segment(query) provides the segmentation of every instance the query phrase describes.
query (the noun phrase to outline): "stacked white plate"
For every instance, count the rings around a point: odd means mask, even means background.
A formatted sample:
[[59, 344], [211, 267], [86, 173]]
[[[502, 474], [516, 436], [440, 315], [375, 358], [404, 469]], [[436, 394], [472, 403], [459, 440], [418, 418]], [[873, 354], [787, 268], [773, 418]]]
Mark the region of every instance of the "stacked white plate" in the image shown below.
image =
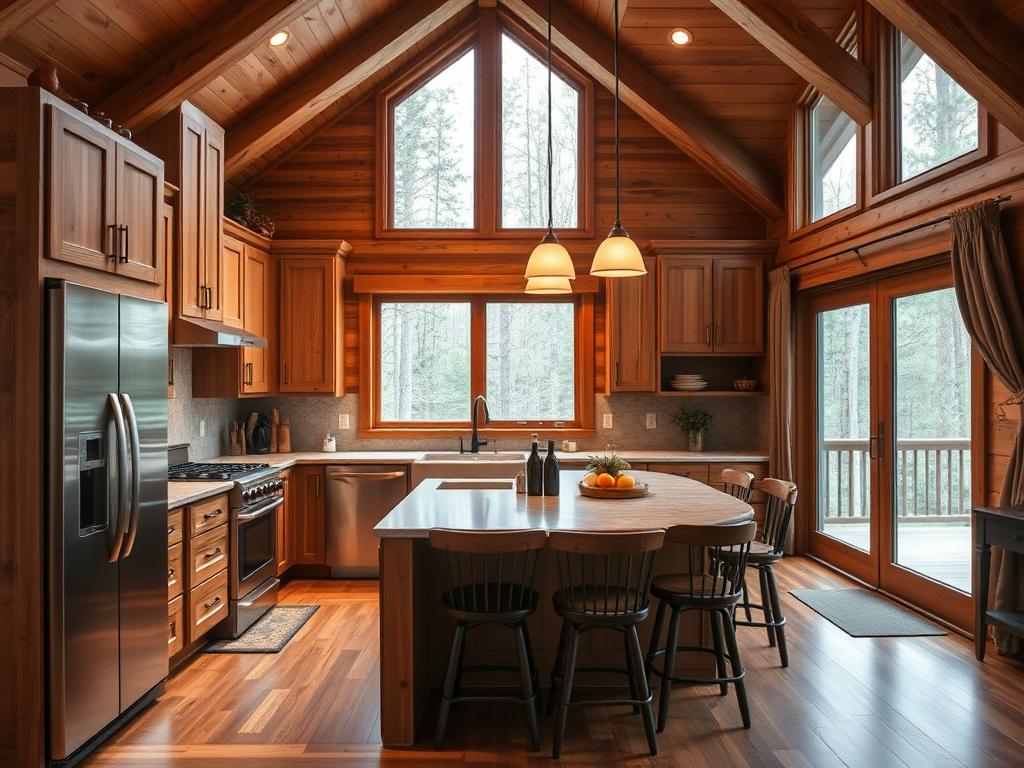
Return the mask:
[[707, 388], [707, 383], [702, 374], [678, 374], [673, 376], [670, 384], [672, 388], [678, 391], [698, 391]]

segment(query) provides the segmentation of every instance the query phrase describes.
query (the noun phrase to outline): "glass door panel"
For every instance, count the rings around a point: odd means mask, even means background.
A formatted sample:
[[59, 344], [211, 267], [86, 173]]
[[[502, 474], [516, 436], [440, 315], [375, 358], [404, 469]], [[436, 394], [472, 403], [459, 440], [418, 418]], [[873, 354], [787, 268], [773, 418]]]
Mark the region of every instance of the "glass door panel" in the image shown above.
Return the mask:
[[894, 428], [893, 496], [892, 503], [894, 534], [891, 562], [967, 594], [971, 592], [971, 343], [962, 322], [952, 287], [895, 297], [892, 301], [893, 412], [891, 418]]
[[816, 374], [817, 396], [817, 531], [864, 552], [871, 551], [871, 524], [870, 409], [871, 373], [870, 304], [865, 303], [817, 312], [817, 333]]

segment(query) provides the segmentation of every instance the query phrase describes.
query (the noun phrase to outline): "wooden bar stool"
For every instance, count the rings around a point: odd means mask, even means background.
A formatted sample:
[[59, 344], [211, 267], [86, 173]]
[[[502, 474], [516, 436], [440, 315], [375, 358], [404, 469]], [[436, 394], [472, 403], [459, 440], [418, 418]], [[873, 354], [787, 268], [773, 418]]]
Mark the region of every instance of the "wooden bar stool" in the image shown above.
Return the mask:
[[[556, 553], [560, 586], [553, 599], [555, 611], [564, 621], [554, 670], [547, 714], [556, 711], [552, 756], [557, 759], [561, 753], [568, 708], [575, 706], [606, 705], [628, 705], [642, 713], [650, 754], [657, 755], [657, 745], [651, 701], [652, 697], [644, 670], [644, 663], [636, 627], [647, 617], [650, 608], [649, 593], [656, 551], [662, 547], [665, 531], [651, 530], [630, 533], [550, 532], [549, 545]], [[626, 669], [586, 668], [576, 666], [580, 638], [583, 633], [595, 629], [610, 629], [624, 634]], [[572, 693], [575, 675], [577, 671], [625, 673], [629, 681], [630, 697], [622, 699], [572, 701]]]
[[[760, 583], [761, 604], [751, 603], [744, 576], [742, 605], [745, 618], [741, 619], [734, 613], [734, 623], [739, 626], [766, 627], [769, 645], [778, 648], [782, 667], [788, 667], [789, 662], [785, 634], [785, 618], [783, 614], [774, 572], [773, 564], [783, 558], [785, 541], [792, 517], [797, 496], [797, 486], [791, 482], [767, 477], [759, 483], [759, 488], [767, 497], [766, 513], [760, 536], [752, 545], [748, 561], [749, 567], [757, 569]], [[752, 621], [751, 609], [762, 610], [764, 621]]]
[[[435, 734], [435, 748], [441, 748], [451, 705], [464, 702], [518, 702], [524, 706], [533, 750], [540, 748], [536, 703], [538, 680], [525, 620], [537, 609], [538, 597], [534, 583], [539, 556], [546, 543], [546, 531], [539, 529], [512, 531], [463, 531], [431, 529], [428, 541], [438, 554], [445, 607], [457, 623], [443, 685], [441, 706]], [[463, 666], [463, 654], [466, 635], [470, 630], [488, 624], [508, 627], [513, 631], [518, 665], [514, 667], [488, 666]], [[522, 696], [478, 695], [460, 695], [462, 673], [475, 671], [519, 671]]]
[[736, 470], [731, 468], [725, 468], [721, 474], [721, 481], [724, 487], [724, 492], [745, 502], [749, 502], [755, 478], [753, 474], [747, 471]]
[[[666, 541], [687, 546], [688, 573], [658, 575], [653, 581], [651, 591], [660, 601], [646, 661], [646, 671], [662, 679], [659, 696], [658, 733], [666, 727], [672, 684], [717, 684], [724, 696], [730, 683], [734, 685], [744, 728], [750, 728], [750, 717], [744, 682], [745, 673], [737, 643], [731, 613], [742, 598], [742, 582], [747, 556], [756, 533], [756, 524], [752, 521], [738, 525], [720, 526], [675, 526], [666, 531]], [[694, 610], [710, 614], [713, 647], [679, 645], [679, 625], [682, 614]], [[679, 651], [715, 654], [717, 674], [715, 678], [683, 678], [675, 676], [675, 657]], [[664, 647], [658, 646], [665, 615], [670, 610], [668, 636]], [[653, 665], [659, 657], [664, 658], [661, 670]], [[731, 674], [726, 671], [727, 659], [731, 667]]]

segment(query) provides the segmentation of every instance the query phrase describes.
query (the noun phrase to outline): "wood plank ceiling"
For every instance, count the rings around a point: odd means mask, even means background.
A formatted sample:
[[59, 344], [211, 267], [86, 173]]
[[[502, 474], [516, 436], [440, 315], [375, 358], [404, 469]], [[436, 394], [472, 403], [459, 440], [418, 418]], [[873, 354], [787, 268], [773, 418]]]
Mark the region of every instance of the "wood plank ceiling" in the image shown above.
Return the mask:
[[[791, 70], [707, 0], [623, 0], [624, 5], [622, 36], [624, 51], [697, 113], [724, 132], [754, 158], [781, 176], [784, 166], [787, 125], [791, 104], [803, 83]], [[93, 105], [110, 96], [153, 61], [157, 54], [185, 43], [205, 26], [224, 22], [236, 7], [233, 0], [133, 0], [130, 4], [113, 0], [43, 0], [34, 16], [4, 36], [0, 29], [0, 53], [30, 68], [44, 58], [56, 63], [66, 92]], [[188, 97], [229, 132], [286, 89], [315, 71], [317, 66], [395, 11], [403, 0], [312, 0], [296, 4], [298, 16], [286, 25], [291, 39], [278, 49], [261, 43]], [[235, 175], [232, 182], [244, 186], [367, 96], [404, 64], [422, 52], [475, 9], [471, 7], [444, 28], [435, 31]], [[830, 34], [850, 11], [850, 0], [794, 0], [793, 5]], [[610, 36], [612, 28], [613, 0], [560, 0], [584, 20]], [[669, 32], [678, 27], [690, 29], [695, 39], [682, 49], [669, 43]]]

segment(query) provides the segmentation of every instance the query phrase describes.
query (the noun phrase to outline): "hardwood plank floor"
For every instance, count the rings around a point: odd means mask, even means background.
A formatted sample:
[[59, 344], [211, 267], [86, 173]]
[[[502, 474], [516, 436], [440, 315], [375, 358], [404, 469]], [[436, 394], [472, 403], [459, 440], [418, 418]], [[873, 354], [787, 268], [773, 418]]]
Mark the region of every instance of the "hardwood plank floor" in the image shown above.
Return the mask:
[[[360, 768], [374, 766], [581, 766], [618, 765], [681, 768], [692, 766], [830, 766], [915, 768], [919, 766], [1020, 766], [1024, 757], [1024, 664], [990, 655], [983, 665], [975, 661], [971, 644], [961, 637], [853, 639], [787, 594], [790, 588], [850, 586], [850, 582], [809, 560], [792, 557], [779, 567], [779, 584], [787, 617], [791, 667], [782, 670], [762, 631], [750, 629], [739, 632], [746, 664], [753, 728], [744, 732], [732, 693], [723, 699], [711, 687], [674, 690], [669, 726], [660, 737], [660, 756], [647, 757], [641, 720], [622, 708], [588, 708], [570, 713], [563, 758], [555, 764], [546, 752], [528, 753], [525, 725], [517, 708], [457, 707], [453, 713], [445, 752], [430, 747], [430, 721], [425, 724], [416, 750], [384, 750], [379, 746], [376, 582], [337, 581], [293, 582], [282, 592], [285, 603], [318, 603], [322, 606], [282, 653], [274, 655], [202, 655], [168, 682], [166, 694], [85, 764], [94, 768], [162, 766], [256, 768]], [[550, 720], [542, 724], [545, 748], [550, 748]]]

